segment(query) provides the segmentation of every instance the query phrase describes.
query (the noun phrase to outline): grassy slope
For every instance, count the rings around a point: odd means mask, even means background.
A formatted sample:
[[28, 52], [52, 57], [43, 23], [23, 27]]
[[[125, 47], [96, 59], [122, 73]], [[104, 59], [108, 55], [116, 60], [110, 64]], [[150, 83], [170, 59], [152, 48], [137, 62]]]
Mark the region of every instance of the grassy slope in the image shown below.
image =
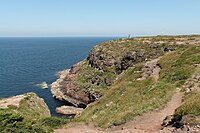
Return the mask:
[[105, 128], [115, 125], [120, 124], [134, 118], [136, 116], [140, 115], [145, 112], [154, 110], [155, 109], [164, 106], [167, 101], [171, 98], [176, 87], [181, 87], [187, 79], [191, 77], [195, 70], [194, 64], [200, 63], [200, 47], [190, 46], [183, 46], [176, 51], [166, 54], [159, 62], [162, 69], [160, 73], [161, 76], [159, 82], [155, 83], [154, 79], [149, 78], [143, 81], [137, 81], [136, 79], [141, 76], [141, 69], [141, 65], [137, 65], [134, 67], [129, 69], [121, 75], [119, 79], [112, 85], [104, 96], [91, 105], [83, 112], [81, 116], [77, 117], [77, 121], [93, 122], [96, 125]]
[[44, 133], [52, 132], [53, 130], [51, 129], [58, 127], [62, 126], [62, 125], [67, 123], [69, 121], [65, 119], [53, 117], [50, 117], [50, 113], [47, 106], [45, 106], [43, 102], [40, 101], [38, 96], [34, 93], [28, 93], [30, 94], [25, 94], [26, 96], [20, 103], [19, 107], [13, 106], [9, 106], [9, 108], [4, 109], [0, 109], [0, 132], [6, 133], [13, 132], [29, 133], [33, 133], [37, 132]]

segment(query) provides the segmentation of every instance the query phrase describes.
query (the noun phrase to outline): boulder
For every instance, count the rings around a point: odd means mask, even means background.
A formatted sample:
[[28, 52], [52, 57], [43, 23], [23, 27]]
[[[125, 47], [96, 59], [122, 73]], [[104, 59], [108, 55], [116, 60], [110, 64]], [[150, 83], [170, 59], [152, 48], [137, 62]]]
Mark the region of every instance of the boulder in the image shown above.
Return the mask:
[[78, 108], [71, 106], [60, 106], [62, 107], [57, 107], [56, 110], [57, 113], [67, 115], [78, 115], [82, 113], [83, 109], [84, 108]]

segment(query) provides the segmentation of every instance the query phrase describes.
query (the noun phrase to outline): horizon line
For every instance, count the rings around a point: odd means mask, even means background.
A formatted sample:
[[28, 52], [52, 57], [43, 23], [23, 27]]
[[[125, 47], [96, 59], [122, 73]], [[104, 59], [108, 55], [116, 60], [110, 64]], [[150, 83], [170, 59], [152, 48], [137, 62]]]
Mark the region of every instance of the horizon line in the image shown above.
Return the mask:
[[54, 38], [59, 37], [61, 38], [64, 37], [62, 38], [67, 37], [128, 37], [130, 35], [133, 37], [138, 37], [153, 36], [174, 36], [189, 35], [200, 35], [200, 34], [196, 34], [194, 33], [192, 34], [145, 34], [141, 35], [135, 34], [119, 35], [69, 35], [63, 36], [65, 35], [58, 36], [54, 35], [56, 36], [0, 36], [0, 38], [48, 38], [53, 37], [51, 38], [56, 37]]

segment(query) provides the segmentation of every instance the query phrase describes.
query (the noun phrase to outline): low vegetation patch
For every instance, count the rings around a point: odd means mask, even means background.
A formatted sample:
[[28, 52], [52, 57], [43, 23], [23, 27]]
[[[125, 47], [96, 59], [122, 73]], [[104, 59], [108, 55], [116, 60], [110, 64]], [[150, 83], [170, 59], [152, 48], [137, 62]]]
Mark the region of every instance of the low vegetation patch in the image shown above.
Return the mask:
[[187, 96], [182, 105], [176, 109], [175, 114], [174, 113], [175, 118], [180, 118], [181, 121], [179, 122], [183, 125], [184, 124], [188, 124], [192, 125], [199, 124], [200, 122], [200, 93], [198, 92], [189, 94], [191, 96]]
[[[69, 122], [69, 119], [53, 117], [51, 117], [48, 107], [45, 102], [34, 93], [23, 94], [17, 97], [22, 97], [21, 101], [19, 101], [19, 106], [13, 106], [11, 101], [10, 105], [8, 105], [7, 108], [0, 108], [0, 132], [3, 133], [37, 133], [46, 133], [53, 132], [53, 128], [58, 128]], [[15, 98], [16, 97], [12, 97], [9, 99], [8, 97], [8, 101]], [[2, 100], [6, 100], [6, 97], [5, 99]], [[13, 103], [15, 102], [14, 100]]]
[[9, 132], [16, 133], [35, 133], [37, 132], [42, 133], [46, 133], [53, 132], [54, 127], [55, 128], [58, 128], [69, 122], [69, 120], [68, 119], [53, 117], [43, 117], [32, 119], [28, 119], [22, 115], [18, 113], [14, 113], [12, 110], [8, 109], [0, 109], [0, 132], [3, 133], [11, 133]]

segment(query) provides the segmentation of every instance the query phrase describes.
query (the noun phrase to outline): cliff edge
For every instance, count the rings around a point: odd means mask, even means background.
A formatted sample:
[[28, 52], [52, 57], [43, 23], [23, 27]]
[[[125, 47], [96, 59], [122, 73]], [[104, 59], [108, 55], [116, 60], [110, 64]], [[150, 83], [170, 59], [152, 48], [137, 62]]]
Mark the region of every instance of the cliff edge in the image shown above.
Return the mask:
[[[196, 130], [199, 126], [199, 115], [198, 111], [200, 107], [198, 103], [199, 99], [199, 75], [200, 53], [200, 35], [192, 35], [190, 36], [167, 36], [143, 37], [124, 39], [115, 40], [103, 43], [94, 47], [89, 53], [87, 58], [74, 66], [62, 76], [62, 82], [55, 82], [56, 86], [51, 90], [54, 96], [60, 99], [68, 102], [77, 107], [86, 107], [83, 112], [75, 117], [75, 121], [91, 123], [98, 127], [105, 129], [116, 127], [122, 125], [121, 131], [124, 129], [123, 125], [130, 122], [130, 127], [135, 127], [138, 128], [131, 120], [142, 120], [142, 116], [148, 116], [148, 113], [153, 114], [167, 110], [167, 103], [170, 103], [170, 112], [171, 116], [167, 116], [168, 114], [162, 114], [162, 119], [155, 118], [155, 123], [144, 123], [149, 121], [141, 121], [141, 125], [139, 125], [139, 131], [147, 128], [142, 127], [142, 123], [156, 125], [155, 130], [163, 128], [170, 132], [182, 131], [182, 129], [191, 131]], [[184, 95], [181, 97], [173, 97], [180, 93], [175, 90], [181, 91]], [[178, 103], [177, 106], [172, 106], [175, 105], [174, 101]], [[166, 116], [166, 118], [162, 124], [162, 120]], [[152, 132], [150, 128], [147, 132]], [[59, 90], [57, 94], [53, 93]], [[125, 126], [125, 129], [130, 128]]]

